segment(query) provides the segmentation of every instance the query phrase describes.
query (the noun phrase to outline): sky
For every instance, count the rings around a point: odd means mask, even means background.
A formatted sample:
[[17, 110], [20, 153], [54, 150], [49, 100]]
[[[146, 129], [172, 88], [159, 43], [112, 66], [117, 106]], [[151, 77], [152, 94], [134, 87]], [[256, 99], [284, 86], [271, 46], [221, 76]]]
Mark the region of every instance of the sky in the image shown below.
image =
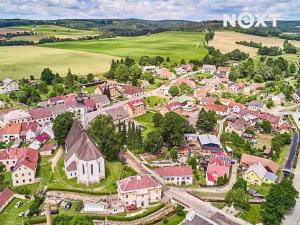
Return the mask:
[[217, 19], [222, 19], [224, 14], [239, 14], [245, 11], [258, 14], [279, 14], [281, 20], [300, 20], [300, 0], [209, 0], [0, 0], [0, 18], [48, 19], [79, 18], [85, 19], [92, 18], [134, 18], [154, 20], [171, 19], [178, 19], [198, 21]]

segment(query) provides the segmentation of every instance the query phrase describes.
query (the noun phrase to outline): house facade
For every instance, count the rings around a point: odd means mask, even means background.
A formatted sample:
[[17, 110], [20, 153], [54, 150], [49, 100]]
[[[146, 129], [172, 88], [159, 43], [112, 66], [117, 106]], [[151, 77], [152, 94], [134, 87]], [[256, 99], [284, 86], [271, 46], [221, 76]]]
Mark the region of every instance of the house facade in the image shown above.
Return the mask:
[[130, 118], [132, 118], [140, 116], [146, 113], [146, 105], [144, 99], [139, 98], [128, 102], [124, 107], [124, 108], [128, 113]]
[[0, 214], [8, 204], [12, 201], [14, 197], [14, 193], [11, 189], [7, 187], [8, 188], [6, 188], [1, 192], [0, 193]]
[[160, 167], [153, 170], [159, 175], [159, 176], [163, 178], [163, 179], [167, 184], [178, 185], [192, 185], [193, 183], [193, 171], [191, 166], [175, 166], [173, 167]]

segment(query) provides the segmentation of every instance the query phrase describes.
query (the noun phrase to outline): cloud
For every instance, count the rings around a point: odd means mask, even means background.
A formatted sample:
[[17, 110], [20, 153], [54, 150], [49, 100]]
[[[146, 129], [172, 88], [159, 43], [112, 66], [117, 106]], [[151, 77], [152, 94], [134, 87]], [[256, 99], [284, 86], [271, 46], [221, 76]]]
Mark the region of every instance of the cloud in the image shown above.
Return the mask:
[[248, 10], [253, 13], [272, 13], [281, 14], [281, 19], [300, 19], [300, 0], [254, 0], [250, 1], [232, 0], [0, 0], [0, 18], [17, 18], [40, 19], [75, 18], [139, 18], [156, 20], [165, 19], [205, 20], [214, 19], [221, 19], [224, 13], [228, 14], [235, 13], [239, 13], [244, 10]]

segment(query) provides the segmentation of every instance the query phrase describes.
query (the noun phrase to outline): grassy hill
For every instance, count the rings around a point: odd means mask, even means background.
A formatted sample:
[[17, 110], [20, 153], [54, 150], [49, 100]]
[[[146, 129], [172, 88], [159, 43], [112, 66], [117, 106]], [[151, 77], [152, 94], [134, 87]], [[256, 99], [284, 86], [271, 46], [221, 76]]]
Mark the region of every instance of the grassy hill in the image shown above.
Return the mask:
[[56, 48], [89, 52], [107, 54], [109, 55], [122, 57], [129, 56], [138, 59], [142, 56], [148, 55], [149, 56], [155, 56], [159, 55], [165, 57], [169, 57], [173, 61], [178, 61], [182, 59], [188, 60], [191, 59], [201, 59], [207, 54], [207, 50], [204, 45], [204, 34], [199, 32], [165, 32], [147, 36], [131, 37], [122, 37], [107, 39], [87, 41], [61, 42], [46, 44], [42, 46], [53, 48]]

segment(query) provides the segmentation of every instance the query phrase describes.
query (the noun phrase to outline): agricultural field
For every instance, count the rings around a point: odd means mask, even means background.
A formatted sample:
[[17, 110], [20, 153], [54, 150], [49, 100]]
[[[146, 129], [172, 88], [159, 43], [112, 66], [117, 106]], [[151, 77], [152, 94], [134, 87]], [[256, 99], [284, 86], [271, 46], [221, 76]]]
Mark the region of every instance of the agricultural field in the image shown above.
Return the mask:
[[[214, 39], [208, 44], [218, 49], [223, 53], [227, 53], [232, 51], [236, 49], [240, 49], [240, 50], [250, 54], [250, 56], [256, 56], [257, 54], [257, 48], [250, 47], [242, 45], [236, 44], [237, 41], [253, 41], [258, 43], [262, 43], [262, 45], [269, 46], [277, 46], [282, 48], [284, 40], [285, 39], [281, 39], [273, 37], [264, 37], [245, 34], [241, 33], [225, 31], [216, 31], [215, 34]], [[300, 41], [290, 41], [292, 44], [299, 48], [300, 48]]]
[[33, 35], [25, 36], [21, 36], [15, 37], [9, 40], [22, 40], [38, 42], [40, 39], [52, 36], [59, 38], [66, 38], [77, 39], [84, 36], [92, 36], [100, 34], [94, 31], [85, 30], [81, 30], [63, 27], [62, 26], [50, 25], [40, 25], [34, 26], [36, 25], [31, 25], [29, 26], [21, 26], [9, 27], [12, 29], [29, 31], [33, 31], [37, 34]]
[[8, 76], [17, 79], [27, 77], [28, 79], [30, 75], [34, 75], [36, 77], [40, 77], [41, 72], [44, 68], [48, 67], [62, 76], [65, 76], [69, 67], [75, 74], [84, 75], [91, 72], [97, 74], [105, 72], [109, 69], [110, 64], [112, 60], [118, 58], [106, 55], [87, 52], [58, 49], [54, 49], [36, 46], [8, 46], [6, 47], [0, 47], [0, 80]]
[[171, 61], [178, 61], [182, 59], [188, 60], [191, 59], [201, 59], [207, 54], [207, 50], [204, 45], [204, 34], [199, 32], [162, 32], [164, 33], [154, 34], [148, 36], [130, 37], [120, 37], [100, 40], [65, 42], [43, 44], [43, 46], [51, 48], [56, 48], [89, 52], [105, 54], [115, 56], [124, 57], [128, 56], [133, 58], [138, 59], [142, 56], [157, 56], [170, 57]]

